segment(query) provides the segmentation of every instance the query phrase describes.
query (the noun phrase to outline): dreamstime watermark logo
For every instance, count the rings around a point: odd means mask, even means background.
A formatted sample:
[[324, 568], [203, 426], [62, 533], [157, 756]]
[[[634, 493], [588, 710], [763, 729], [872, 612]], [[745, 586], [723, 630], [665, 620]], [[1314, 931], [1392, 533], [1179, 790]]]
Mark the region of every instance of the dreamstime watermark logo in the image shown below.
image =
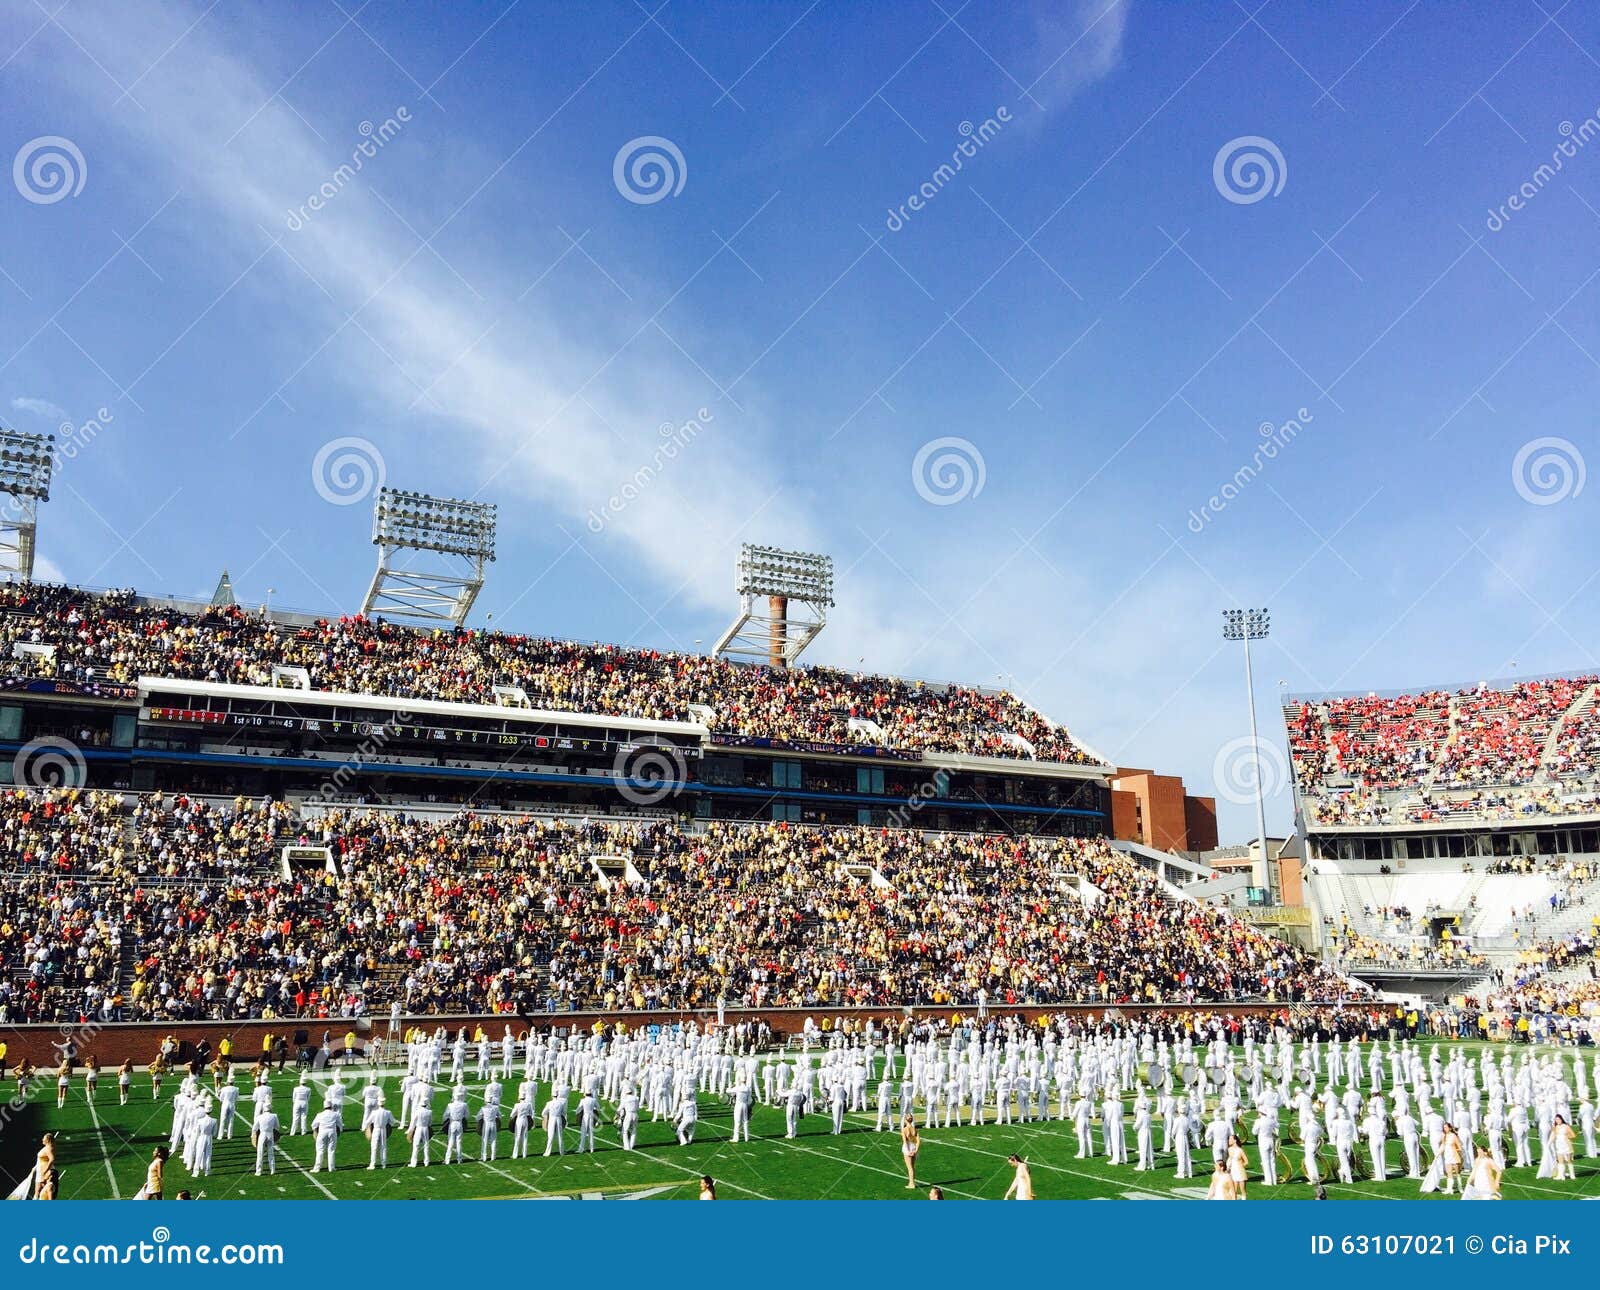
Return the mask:
[[1550, 161], [1539, 165], [1498, 207], [1489, 209], [1485, 223], [1490, 232], [1499, 232], [1564, 168], [1565, 161], [1576, 156], [1580, 149], [1600, 133], [1600, 107], [1593, 114], [1575, 127], [1571, 121], [1564, 121], [1557, 127], [1562, 139], [1551, 153]]
[[885, 224], [889, 231], [898, 232], [952, 181], [963, 168], [965, 160], [972, 158], [1013, 119], [1008, 107], [1000, 106], [994, 114], [975, 127], [971, 121], [963, 120], [958, 128], [961, 140], [951, 153], [949, 162], [942, 163], [897, 208], [889, 207]]
[[619, 149], [613, 160], [613, 181], [618, 193], [631, 203], [642, 205], [654, 204], [668, 197], [675, 197], [683, 191], [687, 177], [687, 164], [682, 152], [673, 141], [660, 136], [640, 136], [630, 140]]
[[1236, 805], [1249, 805], [1255, 803], [1258, 793], [1266, 798], [1280, 792], [1289, 782], [1289, 767], [1284, 753], [1274, 743], [1251, 736], [1242, 736], [1228, 742], [1218, 752], [1213, 762], [1212, 777], [1217, 793], [1227, 801]]
[[616, 779], [619, 793], [627, 802], [644, 807], [657, 805], [678, 793], [688, 774], [687, 761], [684, 752], [679, 746], [654, 736], [646, 736], [635, 742], [621, 744], [613, 761], [612, 772]]
[[31, 740], [18, 750], [12, 761], [12, 781], [15, 785], [41, 789], [72, 788], [83, 786], [87, 779], [86, 759], [78, 746], [69, 740], [54, 735]]
[[24, 1265], [95, 1266], [130, 1266], [137, 1265], [184, 1266], [188, 1265], [219, 1266], [283, 1265], [285, 1260], [284, 1246], [278, 1243], [243, 1244], [227, 1243], [217, 1247], [206, 1244], [174, 1243], [169, 1227], [158, 1225], [152, 1229], [149, 1239], [123, 1244], [105, 1241], [92, 1245], [81, 1242], [71, 1244], [43, 1241], [35, 1235], [19, 1248], [17, 1257]]
[[382, 487], [386, 479], [386, 464], [378, 447], [369, 440], [361, 437], [348, 436], [332, 440], [322, 446], [314, 457], [311, 468], [311, 476], [317, 494], [330, 504], [345, 506], [358, 503], [371, 496]]
[[1260, 439], [1249, 460], [1242, 464], [1228, 481], [1197, 510], [1191, 508], [1186, 525], [1194, 534], [1200, 534], [1211, 521], [1225, 510], [1264, 469], [1266, 465], [1284, 451], [1315, 418], [1310, 411], [1304, 407], [1297, 409], [1296, 416], [1276, 425], [1270, 421], [1264, 421], [1257, 427]]
[[104, 407], [100, 407], [94, 416], [75, 426], [71, 421], [64, 421], [58, 426], [57, 433], [58, 437], [51, 450], [53, 472], [59, 471], [64, 463], [73, 460], [96, 440], [100, 432], [115, 419], [112, 412]]
[[952, 505], [981, 495], [987, 476], [985, 459], [977, 446], [965, 438], [947, 436], [928, 441], [920, 448], [912, 461], [911, 474], [916, 493], [925, 501], [936, 506]]
[[1248, 205], [1280, 194], [1286, 182], [1287, 164], [1282, 152], [1272, 140], [1261, 136], [1241, 136], [1230, 140], [1219, 149], [1214, 158], [1212, 172], [1214, 185], [1221, 196], [1233, 204]]
[[81, 1053], [85, 1045], [92, 1041], [104, 1027], [104, 1022], [96, 1020], [88, 1020], [82, 1023], [62, 1022], [57, 1029], [60, 1039], [52, 1042], [52, 1046], [58, 1053], [58, 1060], [76, 1060]]
[[590, 531], [597, 534], [603, 531], [610, 519], [620, 514], [650, 487], [663, 470], [693, 443], [703, 429], [715, 419], [707, 408], [699, 408], [696, 416], [678, 425], [666, 421], [658, 427], [659, 442], [651, 455], [650, 461], [639, 467], [618, 492], [609, 496], [599, 509], [590, 508], [585, 523]]
[[68, 197], [75, 197], [83, 191], [87, 177], [87, 163], [81, 151], [72, 140], [59, 136], [40, 136], [25, 143], [15, 155], [13, 163], [13, 182], [19, 194], [30, 203], [42, 205], [56, 203]]
[[392, 115], [376, 126], [369, 120], [362, 120], [357, 129], [361, 138], [352, 151], [348, 162], [342, 163], [298, 208], [287, 211], [286, 226], [292, 232], [300, 232], [315, 214], [323, 210], [363, 168], [366, 161], [371, 159], [413, 119], [407, 106], [396, 107]]
[[1579, 448], [1569, 440], [1558, 437], [1540, 437], [1525, 443], [1514, 457], [1511, 468], [1512, 482], [1518, 494], [1528, 503], [1540, 506], [1553, 505], [1580, 494], [1586, 482], [1586, 462]]

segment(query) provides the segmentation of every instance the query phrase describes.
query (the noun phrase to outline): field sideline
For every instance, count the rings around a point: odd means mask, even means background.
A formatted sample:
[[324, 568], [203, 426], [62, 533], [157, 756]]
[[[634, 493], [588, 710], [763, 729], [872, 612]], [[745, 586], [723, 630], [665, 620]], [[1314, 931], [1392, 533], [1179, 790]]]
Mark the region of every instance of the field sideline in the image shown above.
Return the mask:
[[[723, 1100], [702, 1094], [696, 1142], [680, 1148], [669, 1122], [641, 1117], [638, 1152], [623, 1152], [605, 1105], [598, 1153], [543, 1159], [544, 1130], [536, 1121], [530, 1134], [531, 1158], [510, 1160], [511, 1131], [501, 1128], [498, 1161], [477, 1163], [480, 1136], [469, 1130], [465, 1142], [469, 1163], [443, 1167], [442, 1096], [436, 1099], [433, 1166], [409, 1169], [410, 1143], [398, 1130], [389, 1142], [389, 1169], [367, 1171], [369, 1144], [358, 1129], [360, 1106], [348, 1095], [336, 1171], [311, 1174], [311, 1136], [282, 1137], [276, 1175], [256, 1178], [247, 1123], [236, 1122], [234, 1139], [217, 1141], [211, 1176], [193, 1180], [178, 1159], [168, 1164], [166, 1196], [185, 1188], [209, 1198], [386, 1199], [694, 1198], [701, 1173], [714, 1175], [722, 1199], [898, 1199], [923, 1197], [928, 1183], [938, 1183], [951, 1199], [1000, 1198], [1011, 1178], [1006, 1158], [1013, 1150], [1030, 1158], [1037, 1195], [1047, 1199], [1194, 1199], [1203, 1197], [1211, 1165], [1208, 1148], [1195, 1152], [1196, 1179], [1177, 1180], [1173, 1156], [1157, 1153], [1155, 1172], [1075, 1158], [1076, 1140], [1070, 1124], [1062, 1121], [924, 1129], [918, 1192], [906, 1191], [897, 1134], [874, 1131], [875, 1112], [850, 1115], [843, 1135], [834, 1137], [827, 1114], [805, 1116], [798, 1140], [785, 1141], [783, 1111], [757, 1104], [752, 1119], [752, 1143], [731, 1144], [731, 1109]], [[93, 1109], [86, 1101], [81, 1076], [74, 1076], [67, 1107], [57, 1110], [54, 1076], [48, 1073], [26, 1106], [13, 1113], [0, 1131], [0, 1182], [8, 1193], [30, 1166], [41, 1133], [56, 1132], [63, 1199], [129, 1198], [139, 1191], [152, 1148], [169, 1140], [177, 1078], [164, 1079], [160, 1101], [151, 1100], [149, 1074], [139, 1071], [128, 1106], [118, 1107], [114, 1072], [104, 1073]], [[1536, 1180], [1534, 1169], [1508, 1169], [1502, 1191], [1507, 1199], [1600, 1198], [1600, 1162], [1579, 1157], [1576, 1184]], [[1331, 1198], [1419, 1199], [1418, 1182], [1393, 1175], [1386, 1183], [1327, 1184]], [[1313, 1189], [1300, 1177], [1272, 1189], [1260, 1184], [1254, 1139], [1246, 1142], [1252, 1165], [1251, 1198], [1310, 1199]], [[275, 1108], [287, 1126], [293, 1070], [273, 1078]], [[384, 1080], [389, 1108], [398, 1112], [399, 1072], [389, 1071]], [[1389, 1140], [1390, 1171], [1404, 1172], [1400, 1142]], [[520, 1081], [520, 1069], [502, 1090], [507, 1111]], [[467, 1081], [474, 1114], [482, 1099], [482, 1083]], [[365, 1067], [346, 1074], [352, 1088], [366, 1080]], [[1300, 1150], [1285, 1143], [1288, 1161], [1299, 1170]], [[1134, 1155], [1130, 1097], [1127, 1138]], [[568, 1143], [577, 1142], [576, 1119], [569, 1124]], [[1479, 1051], [1475, 1043], [1439, 1045]], [[237, 1075], [247, 1090], [248, 1070]]]

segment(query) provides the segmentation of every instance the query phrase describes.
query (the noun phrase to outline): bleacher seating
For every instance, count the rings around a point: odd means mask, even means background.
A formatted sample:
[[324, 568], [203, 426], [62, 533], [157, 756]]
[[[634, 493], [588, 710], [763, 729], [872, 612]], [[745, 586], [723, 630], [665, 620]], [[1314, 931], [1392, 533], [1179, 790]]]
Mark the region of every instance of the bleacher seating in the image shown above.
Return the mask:
[[1307, 895], [1331, 954], [1358, 976], [1360, 962], [1388, 967], [1457, 968], [1469, 975], [1502, 971], [1532, 946], [1600, 930], [1600, 859], [1593, 857], [1545, 857], [1469, 862], [1450, 860], [1412, 861], [1402, 873], [1378, 862], [1315, 860], [1305, 872]]
[[[232, 604], [189, 612], [122, 592], [99, 595], [68, 587], [10, 583], [0, 589], [0, 654], [18, 674], [82, 680], [131, 682], [146, 676], [265, 686], [292, 672], [318, 690], [489, 704], [505, 693], [519, 692], [540, 709], [688, 721], [695, 712], [713, 711], [720, 731], [775, 739], [860, 744], [876, 729], [890, 747], [1071, 763], [1095, 761], [1063, 729], [1009, 693], [958, 685], [938, 685], [818, 667], [783, 669], [744, 665], [714, 657], [475, 630], [421, 630], [357, 616], [282, 624]], [[19, 641], [51, 649], [11, 658]]]
[[[399, 1002], [411, 1013], [596, 1007], [696, 1009], [719, 1001], [770, 1006], [969, 1004], [983, 991], [997, 1002], [1189, 1002], [1224, 999], [1320, 1000], [1347, 997], [1349, 985], [1288, 944], [1262, 935], [1224, 910], [1190, 902], [1103, 840], [942, 834], [890, 829], [617, 822], [461, 812], [440, 820], [394, 810], [325, 808], [303, 818], [282, 804], [242, 800], [220, 809], [184, 798], [14, 789], [0, 796], [0, 827], [13, 842], [0, 892], [0, 1021], [88, 1016], [154, 1020], [359, 1015]], [[283, 875], [273, 857], [278, 843], [330, 847], [339, 872]], [[600, 882], [594, 855], [622, 858], [641, 881]]]
[[1600, 715], [1596, 703], [1596, 676], [1588, 674], [1476, 687], [1452, 692], [1437, 690], [1397, 696], [1359, 696], [1292, 702], [1284, 708], [1297, 789], [1307, 825], [1393, 826], [1458, 822], [1473, 823], [1600, 814]]

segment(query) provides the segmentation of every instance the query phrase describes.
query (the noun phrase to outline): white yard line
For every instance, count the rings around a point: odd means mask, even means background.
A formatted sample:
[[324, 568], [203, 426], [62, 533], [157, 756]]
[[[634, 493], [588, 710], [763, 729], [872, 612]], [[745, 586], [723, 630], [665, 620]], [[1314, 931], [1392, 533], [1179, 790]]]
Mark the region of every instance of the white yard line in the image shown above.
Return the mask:
[[1572, 1199], [1573, 1192], [1558, 1189], [1529, 1182], [1522, 1182], [1515, 1179], [1503, 1179], [1503, 1184], [1530, 1190], [1539, 1191]]
[[505, 1170], [498, 1168], [493, 1162], [480, 1160], [475, 1163], [509, 1181], [523, 1190], [524, 1196], [543, 1196], [547, 1194], [540, 1189], [530, 1186], [527, 1179], [520, 1179]]
[[[1103, 1186], [1114, 1187], [1119, 1184], [1119, 1180], [1073, 1168], [1041, 1161], [1036, 1162], [1029, 1160], [1030, 1166], [1072, 1175], [1093, 1181]], [[1002, 1153], [956, 1141], [951, 1138], [926, 1138], [929, 1143], [942, 1147], [950, 1147], [999, 1159], [1007, 1159], [1010, 1153]], [[1128, 1184], [1148, 1189], [1154, 1180], [1143, 1178]], [[1037, 1131], [1043, 1129], [1045, 1122], [1030, 1122], [1030, 1127]], [[853, 1119], [868, 1119], [863, 1113], [854, 1113]], [[1020, 1122], [1015, 1126], [1020, 1129], [1024, 1127]], [[1056, 1133], [1049, 1136], [1064, 1136]]]
[[[669, 1167], [692, 1176], [697, 1179], [703, 1176], [703, 1171], [697, 1168], [681, 1165], [655, 1154], [649, 1154], [645, 1157], [654, 1163]], [[716, 1181], [719, 1187], [730, 1189], [763, 1200], [775, 1199], [763, 1193], [737, 1184], [725, 1178], [721, 1178]], [[620, 1150], [620, 1136], [616, 1142]], [[634, 1154], [644, 1155], [643, 1151]], [[603, 1134], [597, 1134], [603, 1140]]]
[[107, 1150], [101, 1125], [95, 1106], [94, 1101], [91, 1097], [87, 1100], [96, 1137], [99, 1145], [106, 1174], [112, 1190], [113, 1198], [118, 1200], [122, 1199], [120, 1188], [116, 1179]]
[[[319, 1178], [292, 1156], [280, 1141], [276, 1148], [276, 1154], [280, 1155], [311, 1182], [327, 1199], [334, 1200], [339, 1199]], [[236, 1107], [234, 1113], [236, 1119], [250, 1128], [251, 1124]]]
[[[902, 1178], [903, 1174], [860, 1161], [847, 1159], [803, 1145], [797, 1140], [785, 1140], [787, 1148], [805, 1152], [851, 1168], [863, 1169], [897, 1179]], [[979, 1195], [963, 1191], [953, 1187], [939, 1184], [944, 1191], [971, 1199], [985, 1199]]]

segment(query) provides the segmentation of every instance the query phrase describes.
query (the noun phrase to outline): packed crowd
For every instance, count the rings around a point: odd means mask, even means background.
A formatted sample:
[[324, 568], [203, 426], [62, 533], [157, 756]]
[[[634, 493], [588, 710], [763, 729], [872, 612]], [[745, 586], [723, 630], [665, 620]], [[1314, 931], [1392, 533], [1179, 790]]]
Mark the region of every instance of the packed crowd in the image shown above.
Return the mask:
[[[708, 706], [717, 731], [765, 738], [859, 744], [870, 742], [852, 718], [874, 722], [890, 747], [1025, 759], [1024, 740], [1040, 760], [1081, 763], [1093, 760], [1060, 728], [1008, 693], [815, 668], [771, 669], [705, 656], [474, 630], [421, 630], [358, 616], [289, 624], [231, 605], [193, 614], [139, 600], [131, 591], [96, 595], [75, 588], [10, 583], [0, 590], [0, 653], [14, 669], [62, 679], [131, 682], [144, 675], [237, 684], [270, 684], [274, 665], [305, 668], [315, 689], [458, 702], [492, 702], [495, 685], [521, 687], [536, 708], [668, 720], [690, 720], [690, 706]], [[16, 642], [55, 648], [53, 653], [11, 658]]]
[[1340, 698], [1317, 704], [1296, 704], [1287, 711], [1291, 754], [1302, 782], [1337, 775], [1365, 788], [1400, 788], [1427, 775], [1436, 748], [1444, 741], [1448, 726], [1448, 696], [1440, 691], [1384, 700], [1375, 696]]
[[[693, 1010], [729, 1005], [786, 1006], [1086, 1002], [1190, 1003], [1220, 999], [1340, 999], [1350, 987], [1301, 953], [1212, 908], [1166, 898], [1148, 872], [1099, 840], [936, 835], [865, 828], [712, 825], [698, 833], [664, 823], [621, 823], [471, 814], [428, 820], [393, 812], [335, 810], [300, 820], [281, 805], [239, 800], [229, 807], [72, 790], [16, 790], [4, 797], [0, 823], [13, 837], [49, 839], [8, 853], [0, 896], [0, 1019], [334, 1017], [381, 1011], [396, 1001], [410, 1013], [596, 1008]], [[336, 868], [284, 873], [275, 854], [284, 843], [328, 847]]]
[[1433, 691], [1396, 697], [1360, 696], [1289, 705], [1285, 710], [1291, 757], [1307, 813], [1318, 824], [1419, 824], [1451, 819], [1506, 820], [1532, 816], [1600, 813], [1600, 712], [1589, 698], [1595, 675], [1525, 681], [1506, 688], [1478, 687], [1457, 692]]
[[282, 803], [237, 802], [225, 809], [185, 797], [155, 793], [144, 797], [81, 789], [36, 790], [12, 788], [0, 792], [0, 1016], [106, 1016], [127, 1006], [123, 991], [131, 988], [135, 1012], [164, 977], [164, 949], [152, 943], [148, 952], [125, 965], [122, 952], [160, 939], [158, 893], [169, 887], [209, 892], [211, 885], [250, 880], [272, 866], [275, 840], [288, 826], [293, 810]]
[[1501, 691], [1482, 687], [1456, 697], [1449, 740], [1440, 755], [1437, 781], [1442, 787], [1527, 784], [1537, 772], [1549, 735], [1597, 678], [1590, 676], [1529, 681]]

